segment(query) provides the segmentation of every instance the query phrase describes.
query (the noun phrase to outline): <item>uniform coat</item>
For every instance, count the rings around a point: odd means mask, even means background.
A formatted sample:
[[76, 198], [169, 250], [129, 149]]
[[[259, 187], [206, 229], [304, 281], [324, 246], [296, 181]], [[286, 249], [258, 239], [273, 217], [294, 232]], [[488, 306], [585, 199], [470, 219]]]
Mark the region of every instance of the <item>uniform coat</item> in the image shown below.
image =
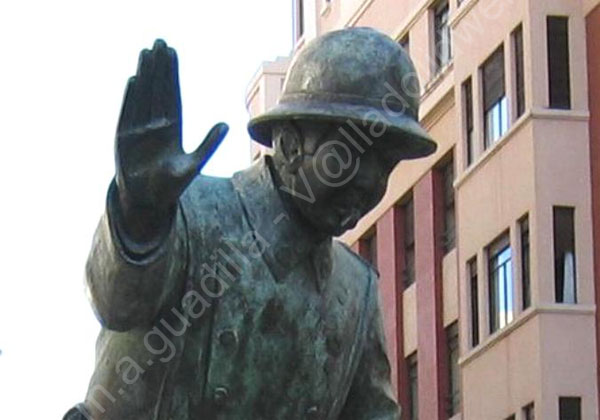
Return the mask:
[[393, 396], [378, 297], [377, 274], [372, 267], [337, 240], [315, 243], [315, 237], [286, 205], [272, 179], [272, 165], [268, 157], [229, 179], [198, 176], [182, 195], [168, 235], [159, 244], [140, 250], [121, 233], [115, 184], [108, 190], [107, 209], [96, 232], [86, 271], [94, 309], [103, 326], [97, 344], [97, 361], [84, 406], [94, 419], [160, 420], [235, 419], [259, 420], [328, 419], [370, 420], [399, 419], [399, 408]]

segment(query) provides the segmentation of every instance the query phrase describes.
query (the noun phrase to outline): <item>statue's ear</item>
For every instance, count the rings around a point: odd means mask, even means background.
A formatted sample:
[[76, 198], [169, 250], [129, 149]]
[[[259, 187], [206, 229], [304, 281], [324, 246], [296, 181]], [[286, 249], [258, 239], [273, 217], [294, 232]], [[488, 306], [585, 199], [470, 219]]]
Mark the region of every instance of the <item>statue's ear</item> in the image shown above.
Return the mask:
[[276, 125], [278, 126], [274, 128], [274, 137], [277, 149], [279, 149], [281, 154], [285, 160], [290, 172], [295, 173], [298, 171], [302, 163], [303, 157], [303, 142], [300, 131], [292, 124], [287, 122]]

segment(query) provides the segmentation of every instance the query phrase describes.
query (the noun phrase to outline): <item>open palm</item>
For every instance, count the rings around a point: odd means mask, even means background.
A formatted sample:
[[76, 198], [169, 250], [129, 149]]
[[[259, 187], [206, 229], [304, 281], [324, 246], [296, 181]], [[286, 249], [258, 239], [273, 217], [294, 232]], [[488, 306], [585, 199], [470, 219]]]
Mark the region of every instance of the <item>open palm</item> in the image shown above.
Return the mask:
[[147, 210], [155, 210], [159, 213], [174, 205], [180, 195], [205, 164], [224, 137], [228, 129], [227, 124], [221, 123], [214, 126], [200, 145], [194, 152], [187, 154], [182, 147], [182, 134], [181, 101], [178, 74], [178, 62], [175, 50], [167, 46], [163, 40], [156, 40], [152, 50], [144, 50], [140, 53], [137, 74], [129, 79], [124, 98], [116, 135], [115, 154], [118, 186], [122, 200], [127, 201], [127, 207], [143, 208]]

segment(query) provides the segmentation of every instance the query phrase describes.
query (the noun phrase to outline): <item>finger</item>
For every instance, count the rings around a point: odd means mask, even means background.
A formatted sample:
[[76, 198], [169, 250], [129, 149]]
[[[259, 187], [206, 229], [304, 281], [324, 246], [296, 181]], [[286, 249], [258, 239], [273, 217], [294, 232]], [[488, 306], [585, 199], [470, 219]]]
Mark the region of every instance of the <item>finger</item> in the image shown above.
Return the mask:
[[136, 81], [135, 75], [129, 78], [125, 91], [123, 99], [122, 104], [120, 115], [118, 123], [117, 131], [122, 133], [131, 129], [132, 127], [132, 121], [133, 109], [135, 106], [134, 97], [134, 93]]
[[225, 137], [229, 129], [227, 124], [222, 122], [215, 125], [209, 132], [203, 141], [196, 150], [192, 154], [195, 162], [196, 172], [200, 172], [214, 153]]
[[170, 184], [168, 189], [177, 198], [182, 192], [202, 169], [223, 139], [228, 131], [228, 126], [224, 123], [219, 123], [213, 127], [199, 147], [192, 154], [181, 154], [176, 159], [170, 160], [165, 169], [169, 174], [169, 179], [175, 179], [176, 181]]
[[154, 61], [150, 50], [145, 49], [140, 52], [136, 77], [136, 81], [132, 99], [133, 103], [132, 124], [135, 127], [140, 127], [144, 125], [149, 121], [150, 115], [150, 101], [152, 93], [152, 82], [154, 70]]
[[178, 74], [178, 65], [176, 53], [174, 49], [167, 47], [166, 43], [161, 40], [157, 40], [154, 45], [153, 52], [153, 58], [155, 67], [151, 105], [151, 117], [153, 120], [160, 119], [165, 119], [169, 121], [177, 122], [180, 129], [181, 115], [181, 101]]

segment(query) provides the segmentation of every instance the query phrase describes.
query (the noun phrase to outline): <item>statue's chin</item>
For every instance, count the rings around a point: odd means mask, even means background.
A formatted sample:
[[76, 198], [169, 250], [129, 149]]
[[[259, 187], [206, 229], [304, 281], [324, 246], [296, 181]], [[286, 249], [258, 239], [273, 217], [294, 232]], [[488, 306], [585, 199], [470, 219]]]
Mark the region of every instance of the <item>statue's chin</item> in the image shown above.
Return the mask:
[[327, 234], [327, 235], [336, 237], [340, 236], [349, 230], [354, 228], [356, 226], [359, 219], [354, 215], [349, 215], [351, 216], [340, 217], [322, 218], [319, 226], [316, 226], [317, 230]]

